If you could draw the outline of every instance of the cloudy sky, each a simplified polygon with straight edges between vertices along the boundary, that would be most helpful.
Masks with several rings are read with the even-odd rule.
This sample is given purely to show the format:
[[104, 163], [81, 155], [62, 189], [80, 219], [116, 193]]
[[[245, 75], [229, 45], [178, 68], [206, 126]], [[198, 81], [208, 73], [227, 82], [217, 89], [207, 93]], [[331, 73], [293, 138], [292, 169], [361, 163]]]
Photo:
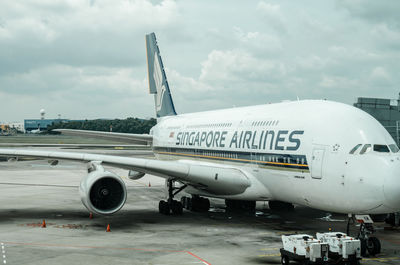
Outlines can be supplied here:
[[396, 98], [400, 90], [400, 0], [324, 0], [282, 1], [264, 0], [258, 1], [130, 0], [2, 0], [0, 7], [0, 121], [21, 121], [25, 118], [38, 118], [40, 108], [46, 109], [47, 118], [61, 117], [75, 119], [143, 117], [154, 117], [154, 98], [148, 94], [144, 34], [151, 32], [156, 33], [176, 108], [179, 113], [274, 102], [301, 99], [327, 99], [352, 104], [358, 96]]

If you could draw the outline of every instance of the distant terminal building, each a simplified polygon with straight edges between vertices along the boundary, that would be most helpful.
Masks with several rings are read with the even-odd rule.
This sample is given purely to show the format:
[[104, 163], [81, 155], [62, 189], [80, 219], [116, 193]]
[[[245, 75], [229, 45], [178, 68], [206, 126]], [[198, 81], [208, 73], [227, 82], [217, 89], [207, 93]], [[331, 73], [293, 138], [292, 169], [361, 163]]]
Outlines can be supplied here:
[[8, 123], [9, 127], [13, 130], [14, 129], [19, 132], [24, 132], [24, 123], [20, 122], [10, 122], [12, 123]]
[[23, 133], [24, 131], [24, 124], [20, 122], [8, 122], [4, 123], [0, 123], [0, 134], [2, 135], [6, 135], [18, 133]]
[[400, 98], [396, 100], [391, 99], [371, 98], [359, 97], [354, 105], [354, 106], [363, 110], [371, 115], [381, 123], [387, 130], [391, 135], [397, 144], [398, 146], [400, 142], [400, 107]]
[[24, 128], [26, 133], [30, 133], [33, 131], [37, 132], [38, 130], [41, 131], [45, 131], [49, 125], [52, 125], [53, 123], [68, 122], [71, 120], [63, 119], [25, 119], [24, 122]]

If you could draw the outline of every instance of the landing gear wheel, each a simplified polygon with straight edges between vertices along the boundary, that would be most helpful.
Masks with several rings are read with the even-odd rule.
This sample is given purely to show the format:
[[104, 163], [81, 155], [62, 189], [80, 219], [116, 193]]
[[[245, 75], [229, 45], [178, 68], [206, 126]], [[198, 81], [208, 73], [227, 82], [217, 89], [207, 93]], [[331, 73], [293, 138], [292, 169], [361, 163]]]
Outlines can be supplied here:
[[365, 239], [361, 239], [360, 241], [361, 255], [362, 256], [364, 256], [362, 257], [366, 256], [367, 250], [367, 244]]
[[381, 251], [381, 245], [379, 239], [375, 237], [369, 237], [366, 243], [366, 247], [370, 255], [374, 256], [375, 255], [380, 253]]
[[182, 198], [181, 196], [181, 201], [183, 208], [187, 210], [191, 210], [191, 198], [184, 196]]
[[288, 265], [290, 261], [289, 262], [289, 257], [285, 255], [284, 255], [282, 256], [281, 257], [281, 264], [284, 265]]
[[185, 197], [181, 197], [181, 202], [184, 208], [190, 211], [205, 212], [207, 212], [210, 208], [210, 203], [209, 199], [198, 196], [188, 197], [183, 196]]
[[168, 202], [167, 202], [163, 200], [162, 199], [159, 203], [159, 213], [166, 215], [169, 215], [170, 214], [170, 210], [171, 210], [169, 205]]
[[280, 201], [270, 201], [269, 200], [268, 205], [270, 209], [270, 210], [275, 211], [292, 211], [294, 210], [294, 206], [293, 204]]
[[233, 200], [232, 200], [227, 199], [225, 200], [226, 210], [227, 212], [240, 213], [244, 213], [251, 214], [251, 215], [255, 214], [256, 208], [256, 202], [254, 201]]
[[174, 200], [171, 203], [171, 209], [173, 214], [176, 215], [182, 215], [183, 211], [183, 207], [181, 202]]
[[186, 185], [181, 185], [180, 187], [176, 187], [175, 185], [175, 181], [173, 179], [169, 179], [167, 180], [166, 181], [166, 186], [168, 190], [168, 197], [167, 201], [161, 200], [159, 203], [159, 212], [162, 214], [168, 215], [172, 213], [172, 214], [177, 215], [181, 215], [183, 212], [183, 206], [184, 198], [186, 197], [182, 197], [182, 203], [176, 200], [174, 200], [174, 196], [183, 190], [188, 186]]
[[209, 199], [205, 198], [201, 198], [203, 197], [199, 198], [201, 199], [201, 211], [204, 212], [208, 212], [208, 211], [210, 208], [210, 203]]
[[193, 196], [190, 200], [191, 204], [190, 210], [193, 211], [202, 212], [206, 212], [208, 211], [210, 207], [210, 203], [209, 199], [197, 196]]

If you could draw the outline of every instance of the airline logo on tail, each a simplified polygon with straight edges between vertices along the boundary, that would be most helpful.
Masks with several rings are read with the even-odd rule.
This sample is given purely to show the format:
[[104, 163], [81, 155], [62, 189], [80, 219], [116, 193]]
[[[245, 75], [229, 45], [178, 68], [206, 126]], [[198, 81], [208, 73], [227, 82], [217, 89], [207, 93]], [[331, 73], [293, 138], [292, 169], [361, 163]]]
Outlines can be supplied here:
[[157, 91], [156, 96], [156, 110], [159, 111], [161, 110], [164, 94], [166, 89], [164, 84], [163, 83], [163, 78], [161, 70], [161, 66], [158, 58], [157, 53], [155, 53], [154, 58], [154, 71], [153, 78], [154, 78]]
[[176, 115], [176, 113], [173, 102], [170, 92], [161, 57], [160, 56], [155, 35], [154, 33], [146, 35], [147, 61], [148, 65], [148, 70], [149, 86], [150, 94], [154, 94], [155, 103], [155, 107], [157, 118], [172, 115]]

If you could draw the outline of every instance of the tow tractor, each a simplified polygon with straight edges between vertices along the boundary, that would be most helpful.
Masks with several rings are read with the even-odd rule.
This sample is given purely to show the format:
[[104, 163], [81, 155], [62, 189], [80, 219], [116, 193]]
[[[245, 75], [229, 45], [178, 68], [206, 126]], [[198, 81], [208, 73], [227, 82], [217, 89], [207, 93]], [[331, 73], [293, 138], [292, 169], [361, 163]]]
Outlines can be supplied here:
[[322, 242], [309, 235], [305, 234], [297, 234], [288, 236], [282, 235], [283, 248], [280, 249], [281, 257], [281, 261], [282, 265], [287, 265], [291, 260], [299, 262], [303, 264], [321, 264], [328, 261], [328, 253], [329, 249], [328, 244]]
[[312, 237], [311, 235], [301, 234], [285, 236], [285, 235], [282, 236], [283, 248], [280, 249], [282, 265], [287, 265], [291, 260], [299, 262], [303, 264], [335, 264], [358, 265], [361, 258], [361, 248], [360, 241], [343, 233], [337, 232], [330, 232], [328, 233], [317, 233], [317, 238]]
[[329, 245], [329, 258], [331, 261], [335, 261], [336, 264], [341, 263], [348, 264], [357, 265], [361, 259], [361, 245], [360, 241], [343, 233], [339, 232], [329, 232], [327, 233], [317, 233], [316, 235], [317, 239]]

